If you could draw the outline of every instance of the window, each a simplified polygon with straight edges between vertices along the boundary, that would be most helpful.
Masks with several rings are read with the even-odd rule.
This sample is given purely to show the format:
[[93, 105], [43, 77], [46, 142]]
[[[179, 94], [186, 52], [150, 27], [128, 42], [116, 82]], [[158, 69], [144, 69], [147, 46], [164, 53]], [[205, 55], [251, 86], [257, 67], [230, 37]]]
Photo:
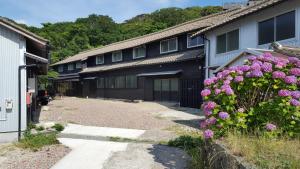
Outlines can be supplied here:
[[239, 49], [239, 31], [238, 29], [218, 36], [217, 37], [217, 54], [223, 53]]
[[115, 88], [115, 78], [113, 77], [110, 77], [106, 78], [106, 88]]
[[140, 58], [142, 58], [146, 56], [146, 47], [145, 46], [141, 46], [139, 47], [133, 48], [133, 59]]
[[200, 46], [204, 44], [204, 40], [203, 37], [202, 37], [199, 35], [194, 37], [190, 37], [192, 36], [192, 34], [188, 34], [187, 37], [187, 47], [190, 48]]
[[97, 81], [97, 88], [102, 89], [104, 88], [104, 83], [105, 79], [103, 78], [98, 78]]
[[102, 55], [98, 56], [96, 56], [96, 65], [103, 64], [104, 64], [104, 56]]
[[113, 52], [112, 55], [112, 62], [115, 62], [122, 61], [122, 51], [116, 51], [118, 52]]
[[64, 70], [63, 69], [63, 65], [59, 65], [58, 68], [58, 72], [63, 72]]
[[171, 91], [178, 91], [179, 89], [179, 80], [176, 78], [172, 79], [170, 79], [171, 87]]
[[115, 88], [125, 88], [125, 76], [119, 76], [115, 78]]
[[126, 76], [126, 88], [137, 88], [137, 77], [134, 75], [128, 75], [130, 76]]
[[293, 38], [295, 37], [295, 11], [291, 11], [293, 12], [286, 13], [270, 19], [263, 21], [258, 23], [258, 44], [260, 45], [275, 42], [273, 41], [278, 41]]
[[166, 53], [174, 51], [177, 51], [178, 47], [178, 45], [177, 38], [174, 38], [170, 39], [164, 40], [160, 42], [160, 53]]
[[74, 70], [74, 64], [68, 64], [68, 70], [70, 71]]
[[81, 62], [76, 62], [76, 69], [81, 69], [82, 67], [82, 66]]

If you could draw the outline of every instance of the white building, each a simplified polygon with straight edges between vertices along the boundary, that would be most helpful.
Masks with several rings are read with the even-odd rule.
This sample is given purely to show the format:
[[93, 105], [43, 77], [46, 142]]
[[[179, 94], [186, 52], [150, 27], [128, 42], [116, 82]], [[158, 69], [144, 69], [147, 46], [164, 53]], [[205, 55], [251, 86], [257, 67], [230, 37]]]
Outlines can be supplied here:
[[[213, 25], [198, 32], [195, 34], [203, 34], [206, 38], [206, 78], [213, 76], [214, 70], [223, 65], [244, 51], [248, 48], [259, 49], [269, 49], [270, 44], [275, 41], [276, 41], [283, 45], [299, 47], [300, 45], [300, 0], [263, 0], [251, 5], [235, 9], [218, 23]], [[243, 60], [239, 60], [240, 64], [244, 61]]]
[[[4, 142], [14, 140], [17, 138], [17, 131], [21, 130], [24, 131], [26, 127], [28, 117], [27, 116], [27, 107], [34, 111], [36, 105], [30, 101], [35, 101], [35, 96], [37, 92], [36, 77], [39, 74], [44, 74], [47, 72], [48, 54], [48, 41], [34, 34], [29, 32], [6, 19], [0, 17], [0, 94], [0, 142]], [[19, 122], [19, 114], [21, 114], [21, 121]], [[30, 65], [34, 67], [27, 67], [24, 65]], [[26, 96], [31, 93], [31, 98]], [[29, 100], [26, 102], [26, 97]], [[19, 81], [20, 83], [20, 89], [19, 86]]]

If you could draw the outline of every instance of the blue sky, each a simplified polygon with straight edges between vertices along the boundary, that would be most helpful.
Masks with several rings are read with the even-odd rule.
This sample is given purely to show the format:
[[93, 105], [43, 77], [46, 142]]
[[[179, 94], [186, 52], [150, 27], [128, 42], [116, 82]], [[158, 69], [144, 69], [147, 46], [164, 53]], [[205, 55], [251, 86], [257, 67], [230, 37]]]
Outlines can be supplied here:
[[81, 17], [85, 17], [93, 13], [97, 14], [108, 15], [112, 17], [116, 22], [123, 22], [123, 21], [139, 14], [145, 13], [149, 13], [161, 8], [172, 7], [180, 7], [182, 8], [192, 6], [223, 5], [221, 3], [238, 1], [240, 0], [0, 0], [0, 16], [8, 17], [20, 23], [24, 23], [28, 25], [38, 26], [42, 23], [51, 22], [73, 21], [77, 18]]

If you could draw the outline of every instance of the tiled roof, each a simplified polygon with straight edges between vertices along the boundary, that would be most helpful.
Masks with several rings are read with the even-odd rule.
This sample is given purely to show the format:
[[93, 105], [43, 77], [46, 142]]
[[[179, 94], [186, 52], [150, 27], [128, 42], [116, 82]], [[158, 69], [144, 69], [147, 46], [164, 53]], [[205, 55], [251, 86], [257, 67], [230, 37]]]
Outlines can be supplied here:
[[298, 47], [287, 46], [283, 46], [280, 44], [276, 42], [271, 45], [273, 48], [275, 52], [283, 54], [289, 56], [294, 56], [300, 58], [300, 48]]
[[44, 44], [44, 45], [48, 43], [48, 40], [41, 37], [29, 31], [14, 23], [5, 18], [1, 17], [0, 18], [0, 25], [1, 25], [19, 34], [20, 34], [25, 37], [32, 40], [37, 42], [40, 43]]
[[203, 17], [171, 27], [157, 32], [138, 37], [122, 41], [98, 48], [97, 48], [83, 52], [67, 58], [52, 65], [57, 65], [76, 61], [83, 60], [90, 56], [93, 56], [102, 54], [118, 50], [135, 47], [144, 44], [158, 40], [170, 37], [183, 33], [191, 31], [196, 31], [213, 25], [216, 23], [218, 23], [226, 18], [237, 10], [238, 9], [233, 9], [229, 10]]
[[169, 63], [178, 62], [190, 60], [202, 57], [201, 54], [200, 50], [199, 49], [197, 50], [192, 50], [184, 52], [179, 53], [175, 53], [163, 56], [164, 57], [158, 57], [142, 60], [130, 61], [132, 62], [117, 63], [109, 65], [105, 65], [93, 67], [86, 68], [82, 71], [79, 73], [85, 73], [100, 72], [113, 70], [127, 68], [143, 66], [147, 65], [151, 65]]
[[215, 28], [228, 23], [229, 22], [233, 21], [240, 18], [250, 14], [252, 14], [265, 8], [270, 7], [276, 4], [282, 2], [287, 1], [289, 0], [263, 0], [260, 2], [258, 2], [252, 5], [247, 6], [233, 12], [229, 15], [218, 22], [216, 22], [213, 25], [201, 30], [194, 34], [194, 36], [197, 35], [201, 34]]

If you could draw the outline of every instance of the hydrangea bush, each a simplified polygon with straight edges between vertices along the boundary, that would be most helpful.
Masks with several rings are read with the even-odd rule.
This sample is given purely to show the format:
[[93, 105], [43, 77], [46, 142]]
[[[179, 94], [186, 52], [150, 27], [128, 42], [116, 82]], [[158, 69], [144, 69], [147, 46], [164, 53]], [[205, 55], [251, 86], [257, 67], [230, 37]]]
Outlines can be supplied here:
[[300, 60], [294, 56], [287, 59], [272, 56], [269, 52], [261, 56], [251, 56], [246, 60], [244, 65], [231, 67], [219, 72], [216, 76], [204, 81], [205, 89], [200, 93], [204, 99], [202, 107], [206, 117], [205, 121], [201, 122], [200, 127], [204, 129], [204, 137], [208, 139], [225, 135], [228, 130], [232, 128], [244, 131], [259, 131], [280, 134], [287, 134], [292, 137], [300, 134], [300, 93], [299, 89], [300, 83]]

